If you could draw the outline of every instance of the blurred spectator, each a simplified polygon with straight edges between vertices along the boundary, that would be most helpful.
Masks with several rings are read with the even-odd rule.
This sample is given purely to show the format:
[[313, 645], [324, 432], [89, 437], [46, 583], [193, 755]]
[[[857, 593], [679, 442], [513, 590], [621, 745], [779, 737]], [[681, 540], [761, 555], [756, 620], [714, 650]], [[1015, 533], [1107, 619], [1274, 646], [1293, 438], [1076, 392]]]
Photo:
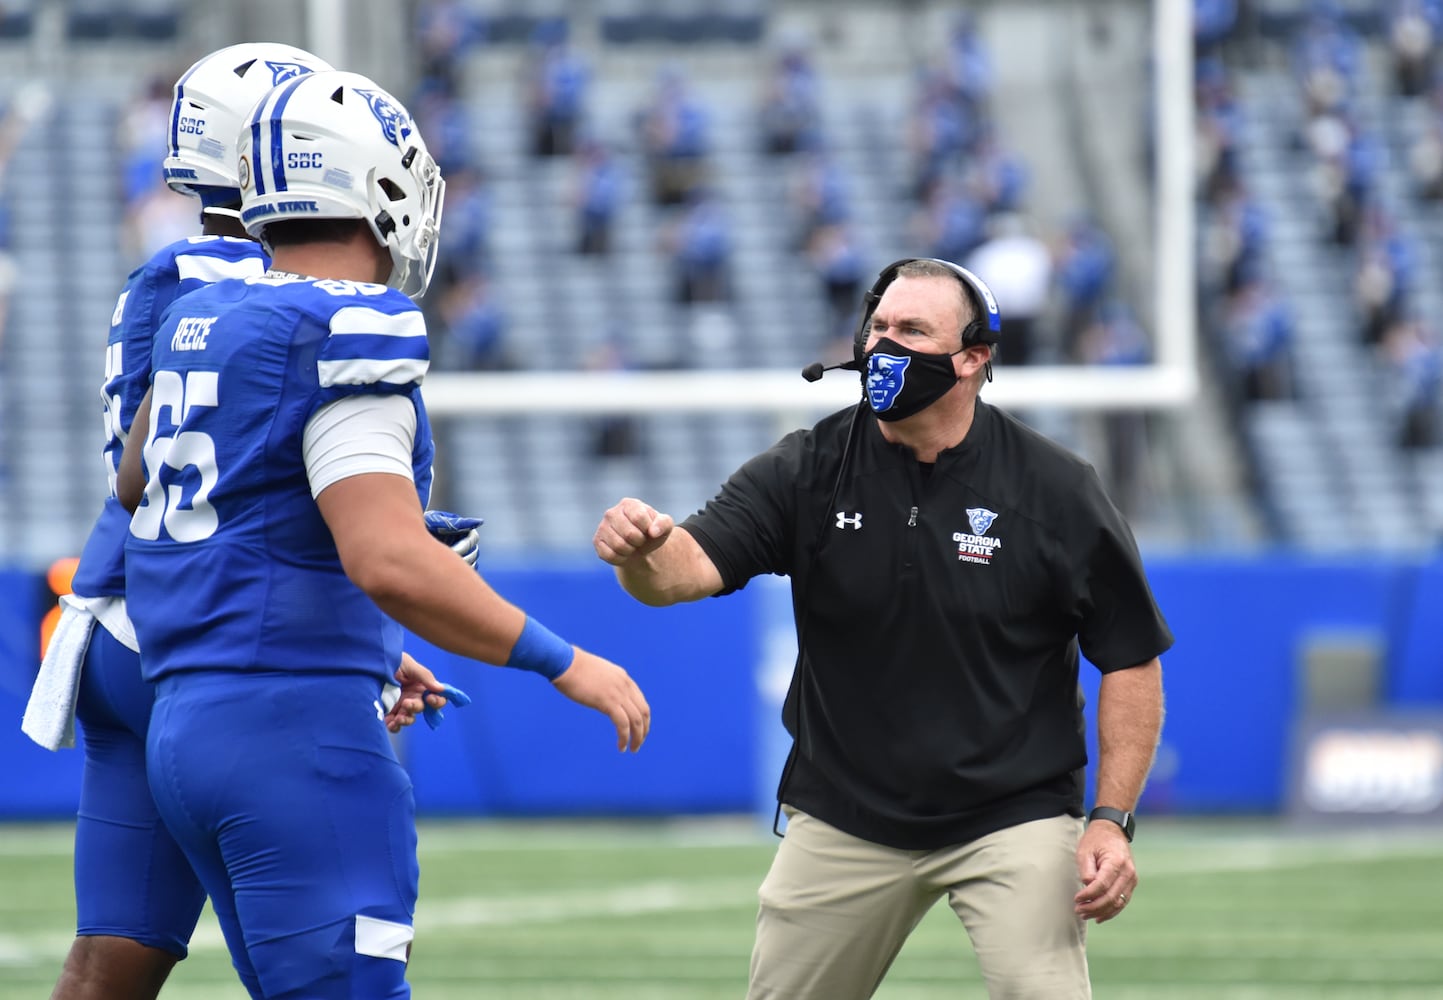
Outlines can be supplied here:
[[1370, 347], [1381, 344], [1386, 332], [1402, 319], [1416, 281], [1419, 251], [1415, 243], [1399, 231], [1391, 219], [1381, 209], [1370, 212], [1364, 235], [1360, 242], [1358, 261], [1354, 282], [1354, 295], [1363, 320], [1362, 341]]
[[649, 169], [653, 201], [660, 205], [683, 205], [695, 189], [705, 182], [706, 158], [709, 151], [709, 120], [706, 112], [691, 95], [684, 76], [673, 66], [659, 72], [651, 97], [638, 113], [637, 123]]
[[1195, 51], [1199, 57], [1214, 54], [1231, 35], [1238, 22], [1238, 11], [1237, 0], [1193, 0], [1193, 26]]
[[992, 88], [992, 70], [989, 56], [972, 14], [966, 10], [953, 13], [944, 56], [941, 75], [954, 101], [975, 120], [984, 120]]
[[849, 221], [851, 214], [851, 195], [844, 170], [825, 149], [816, 149], [805, 157], [792, 185], [791, 199], [798, 212], [798, 233], [795, 243], [796, 248], [804, 249], [810, 244], [813, 234], [820, 228], [835, 226]]
[[690, 304], [727, 301], [730, 297], [730, 257], [732, 248], [729, 222], [721, 205], [707, 189], [698, 189], [693, 193], [691, 202], [681, 217], [664, 236], [664, 243], [673, 261], [675, 277], [675, 297], [679, 304]]
[[458, 93], [461, 58], [473, 47], [484, 40], [486, 33], [483, 18], [463, 0], [423, 0], [416, 9], [416, 34], [420, 55], [420, 90], [436, 86], [450, 93]]
[[626, 184], [621, 163], [608, 147], [598, 140], [588, 139], [582, 142], [577, 157], [577, 176], [573, 198], [577, 222], [577, 252], [584, 255], [605, 255], [611, 252], [614, 221], [626, 195]]
[[976, 140], [968, 155], [966, 171], [967, 185], [989, 213], [1014, 213], [1019, 211], [1028, 180], [1027, 166], [1019, 157], [1003, 148], [996, 138], [995, 130], [989, 125], [979, 130]]
[[1090, 217], [1083, 216], [1074, 220], [1062, 235], [1054, 256], [1054, 273], [1062, 298], [1062, 350], [1065, 357], [1076, 358], [1080, 336], [1097, 318], [1097, 311], [1110, 290], [1116, 263], [1111, 241], [1106, 234]]
[[1215, 209], [1203, 217], [1201, 270], [1210, 290], [1231, 294], [1261, 275], [1268, 229], [1266, 211], [1240, 186], [1226, 193]]
[[1034, 362], [1037, 349], [1037, 324], [1047, 306], [1051, 287], [1052, 261], [1049, 247], [1031, 232], [1025, 220], [1019, 215], [1008, 213], [994, 216], [988, 224], [989, 237], [964, 260], [964, 266], [983, 280], [991, 289], [997, 301], [1003, 324], [1000, 352], [1001, 364], [1024, 365]]
[[428, 148], [445, 177], [449, 178], [453, 173], [470, 168], [475, 161], [474, 139], [470, 108], [457, 97], [455, 91], [440, 83], [432, 83], [422, 88], [412, 105], [418, 126], [427, 140]]
[[1294, 336], [1294, 323], [1291, 311], [1266, 280], [1257, 280], [1242, 288], [1228, 305], [1224, 319], [1224, 346], [1235, 375], [1240, 396], [1246, 401], [1290, 399], [1294, 396], [1291, 353]]
[[1208, 203], [1216, 203], [1225, 193], [1239, 182], [1237, 150], [1241, 128], [1241, 115], [1228, 71], [1221, 59], [1203, 58], [1197, 64], [1195, 70], [1195, 89], [1198, 177], [1202, 194]]
[[506, 317], [495, 299], [493, 290], [484, 272], [475, 270], [456, 281], [444, 294], [440, 303], [442, 353], [445, 368], [486, 371], [504, 370], [510, 367], [505, 345]]
[[120, 151], [123, 189], [122, 196], [127, 206], [148, 193], [161, 175], [161, 164], [168, 146], [170, 113], [173, 93], [171, 81], [177, 77], [155, 75], [145, 82], [143, 92], [133, 101], [129, 102], [119, 120], [117, 138]]
[[1344, 160], [1342, 196], [1335, 209], [1337, 224], [1336, 240], [1341, 243], [1352, 244], [1356, 239], [1365, 214], [1374, 200], [1380, 177], [1389, 158], [1389, 151], [1376, 134], [1360, 128], [1354, 131]]
[[1293, 47], [1294, 72], [1303, 92], [1310, 116], [1337, 111], [1356, 93], [1358, 75], [1362, 67], [1363, 51], [1361, 41], [1343, 19], [1332, 0], [1312, 0], [1310, 10], [1299, 31]]
[[825, 339], [835, 345], [845, 345], [849, 357], [853, 335], [859, 320], [859, 310], [868, 275], [867, 266], [852, 230], [843, 223], [820, 227], [814, 231], [807, 249], [807, 256], [821, 282], [827, 307], [826, 334]]
[[915, 238], [929, 256], [955, 262], [964, 261], [986, 238], [987, 211], [984, 205], [958, 181], [952, 181], [935, 188], [923, 210], [913, 220]]
[[543, 157], [571, 155], [576, 149], [578, 132], [583, 122], [590, 73], [586, 63], [567, 43], [550, 21], [541, 27], [532, 58], [527, 61], [527, 107], [531, 131], [532, 154]]
[[913, 163], [912, 197], [919, 202], [929, 201], [972, 143], [976, 129], [975, 114], [955, 99], [949, 78], [943, 73], [929, 69], [921, 77], [921, 96], [910, 114], [908, 136]]
[[1418, 97], [1425, 93], [1433, 79], [1435, 68], [1435, 53], [1443, 23], [1443, 3], [1438, 0], [1391, 0], [1387, 23], [1389, 48], [1392, 56], [1396, 90], [1399, 94], [1408, 97]]
[[1414, 190], [1418, 197], [1431, 202], [1443, 201], [1443, 114], [1436, 112], [1429, 116], [1420, 133], [1408, 149], [1408, 167]]
[[1440, 443], [1439, 424], [1440, 393], [1443, 389], [1443, 358], [1436, 334], [1414, 318], [1395, 325], [1384, 339], [1384, 354], [1395, 379], [1395, 397], [1401, 410], [1397, 443], [1405, 449], [1432, 448]]
[[[628, 414], [608, 414], [592, 419], [591, 454], [598, 459], [622, 458], [637, 455], [640, 451], [639, 433], [635, 419]], [[584, 358], [584, 370], [592, 372], [622, 372], [634, 368], [627, 356], [617, 332], [613, 330], [608, 332], [603, 338]]]
[[42, 84], [30, 84], [18, 88], [13, 97], [0, 115], [0, 364], [3, 364], [3, 350], [11, 295], [19, 274], [11, 250], [11, 234], [8, 210], [9, 194], [7, 183], [7, 168], [24, 135], [31, 125], [48, 113], [50, 106], [50, 95]]
[[122, 238], [128, 262], [132, 265], [145, 261], [168, 244], [196, 235], [199, 207], [196, 200], [172, 191], [165, 182], [157, 164], [154, 177], [148, 188], [136, 194], [128, 204], [124, 220]]
[[819, 83], [807, 53], [800, 42], [792, 41], [785, 45], [771, 68], [761, 100], [760, 125], [764, 151], [772, 155], [782, 155], [815, 148], [820, 136], [821, 111], [819, 101]]
[[446, 289], [474, 271], [488, 269], [490, 264], [490, 234], [494, 210], [492, 192], [481, 169], [469, 165], [445, 174], [446, 184], [443, 224], [440, 228], [437, 267], [433, 282], [439, 295], [444, 295]]
[[[1107, 459], [1107, 477], [1110, 495], [1127, 516], [1137, 516], [1144, 498], [1145, 488], [1145, 460], [1147, 452], [1146, 415], [1140, 410], [1117, 410], [1104, 413], [1102, 423]], [[1084, 330], [1079, 341], [1079, 360], [1084, 364], [1112, 366], [1134, 366], [1148, 363], [1150, 354], [1147, 336], [1127, 306], [1119, 300], [1109, 299], [1098, 311], [1097, 319]]]

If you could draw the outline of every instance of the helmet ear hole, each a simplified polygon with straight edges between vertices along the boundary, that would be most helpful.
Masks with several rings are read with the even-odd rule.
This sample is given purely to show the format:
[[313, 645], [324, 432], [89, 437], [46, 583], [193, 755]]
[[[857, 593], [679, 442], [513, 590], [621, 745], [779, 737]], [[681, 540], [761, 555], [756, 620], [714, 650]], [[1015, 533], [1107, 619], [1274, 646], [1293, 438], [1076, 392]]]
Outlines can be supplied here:
[[[404, 200], [407, 196], [405, 191], [397, 184], [389, 178], [382, 178], [377, 181], [377, 185], [386, 195], [392, 202]], [[409, 220], [403, 220], [403, 224], [409, 224]]]

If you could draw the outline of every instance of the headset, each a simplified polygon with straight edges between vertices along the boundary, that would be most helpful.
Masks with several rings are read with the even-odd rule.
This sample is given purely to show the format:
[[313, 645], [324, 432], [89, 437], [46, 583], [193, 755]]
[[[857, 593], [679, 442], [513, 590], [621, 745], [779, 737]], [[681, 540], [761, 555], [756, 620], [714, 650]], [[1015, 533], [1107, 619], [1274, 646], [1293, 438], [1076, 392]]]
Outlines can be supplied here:
[[[952, 262], [938, 258], [903, 258], [885, 267], [863, 299], [863, 318], [853, 338], [853, 361], [865, 377], [865, 348], [872, 316], [883, 294], [906, 265], [923, 262], [942, 266], [957, 277], [972, 307], [973, 317], [961, 332], [961, 344], [964, 349], [979, 344], [995, 348], [1001, 337], [1001, 317], [995, 297], [986, 284], [972, 272]], [[989, 359], [986, 377], [989, 383], [992, 379], [991, 364]]]
[[[973, 317], [960, 333], [963, 349], [979, 344], [995, 348], [1001, 336], [1001, 316], [995, 297], [988, 286], [975, 273], [950, 261], [928, 257], [908, 257], [895, 261], [884, 268], [864, 296], [862, 318], [854, 334], [852, 359], [848, 362], [827, 366], [817, 362], [802, 368], [802, 377], [813, 382], [819, 380], [825, 371], [841, 369], [859, 372], [865, 389], [866, 373], [865, 348], [872, 316], [881, 297], [906, 265], [924, 262], [940, 266], [957, 278], [972, 308]], [[990, 359], [986, 369], [986, 381], [993, 381]]]
[[[811, 383], [819, 380], [825, 371], [839, 369], [859, 372], [864, 392], [862, 400], [856, 404], [846, 435], [836, 478], [825, 510], [822, 529], [812, 550], [809, 562], [814, 568], [829, 536], [825, 528], [846, 477], [855, 435], [868, 406], [865, 394], [867, 371], [865, 351], [872, 316], [883, 294], [906, 265], [925, 262], [941, 266], [958, 279], [971, 305], [973, 317], [960, 333], [963, 349], [981, 344], [995, 350], [1001, 336], [1001, 318], [995, 297], [986, 284], [969, 270], [944, 259], [908, 257], [893, 262], [883, 269], [863, 298], [863, 316], [853, 338], [853, 356], [851, 361], [828, 366], [816, 362], [804, 368], [800, 374]], [[797, 594], [797, 607], [801, 609], [798, 627], [798, 656], [794, 670], [797, 693], [796, 712], [796, 733], [779, 781], [772, 833], [780, 836], [779, 823], [782, 796], [793, 769], [798, 750], [805, 737], [803, 718], [804, 689], [806, 673], [805, 638], [811, 615], [806, 592]], [[986, 363], [986, 381], [992, 382], [991, 359]]]

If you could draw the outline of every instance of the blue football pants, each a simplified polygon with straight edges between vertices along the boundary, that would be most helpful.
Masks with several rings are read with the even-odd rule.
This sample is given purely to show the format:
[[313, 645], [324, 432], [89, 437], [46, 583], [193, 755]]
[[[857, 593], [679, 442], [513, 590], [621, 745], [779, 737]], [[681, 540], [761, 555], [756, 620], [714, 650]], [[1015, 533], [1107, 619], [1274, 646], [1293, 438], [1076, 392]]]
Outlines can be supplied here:
[[204, 892], [188, 861], [161, 820], [146, 779], [145, 748], [154, 688], [142, 679], [139, 657], [97, 623], [93, 629], [81, 677], [76, 707], [84, 748], [84, 764], [75, 838], [74, 871], [78, 936], [106, 935], [127, 938], [184, 958], [204, 902]]
[[209, 892], [237, 968], [253, 997], [277, 1000], [401, 1000], [410, 996], [405, 974], [418, 888], [414, 799], [410, 780], [395, 755], [381, 717], [378, 680], [358, 674], [329, 675], [216, 671], [177, 674], [159, 681], [147, 752], [150, 783], [158, 808]]

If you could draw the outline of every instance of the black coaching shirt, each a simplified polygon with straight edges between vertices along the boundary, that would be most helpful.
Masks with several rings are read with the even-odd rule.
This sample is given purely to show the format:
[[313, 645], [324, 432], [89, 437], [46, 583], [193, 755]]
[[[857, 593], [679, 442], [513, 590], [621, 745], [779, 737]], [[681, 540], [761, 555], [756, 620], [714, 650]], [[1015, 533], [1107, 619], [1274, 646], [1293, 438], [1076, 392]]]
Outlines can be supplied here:
[[801, 655], [782, 716], [797, 745], [780, 792], [781, 800], [859, 838], [901, 849], [932, 849], [965, 842], [1017, 823], [1082, 811], [1086, 756], [1078, 649], [1103, 672], [1139, 666], [1168, 649], [1173, 639], [1147, 583], [1133, 536], [1090, 465], [1003, 412], [979, 401], [968, 436], [926, 472], [909, 448], [886, 442], [870, 412], [861, 415], [839, 489], [837, 483], [853, 407], [828, 416], [810, 430], [796, 431], [740, 468], [706, 507], [683, 523], [720, 571], [727, 594], [761, 573], [790, 575]]

